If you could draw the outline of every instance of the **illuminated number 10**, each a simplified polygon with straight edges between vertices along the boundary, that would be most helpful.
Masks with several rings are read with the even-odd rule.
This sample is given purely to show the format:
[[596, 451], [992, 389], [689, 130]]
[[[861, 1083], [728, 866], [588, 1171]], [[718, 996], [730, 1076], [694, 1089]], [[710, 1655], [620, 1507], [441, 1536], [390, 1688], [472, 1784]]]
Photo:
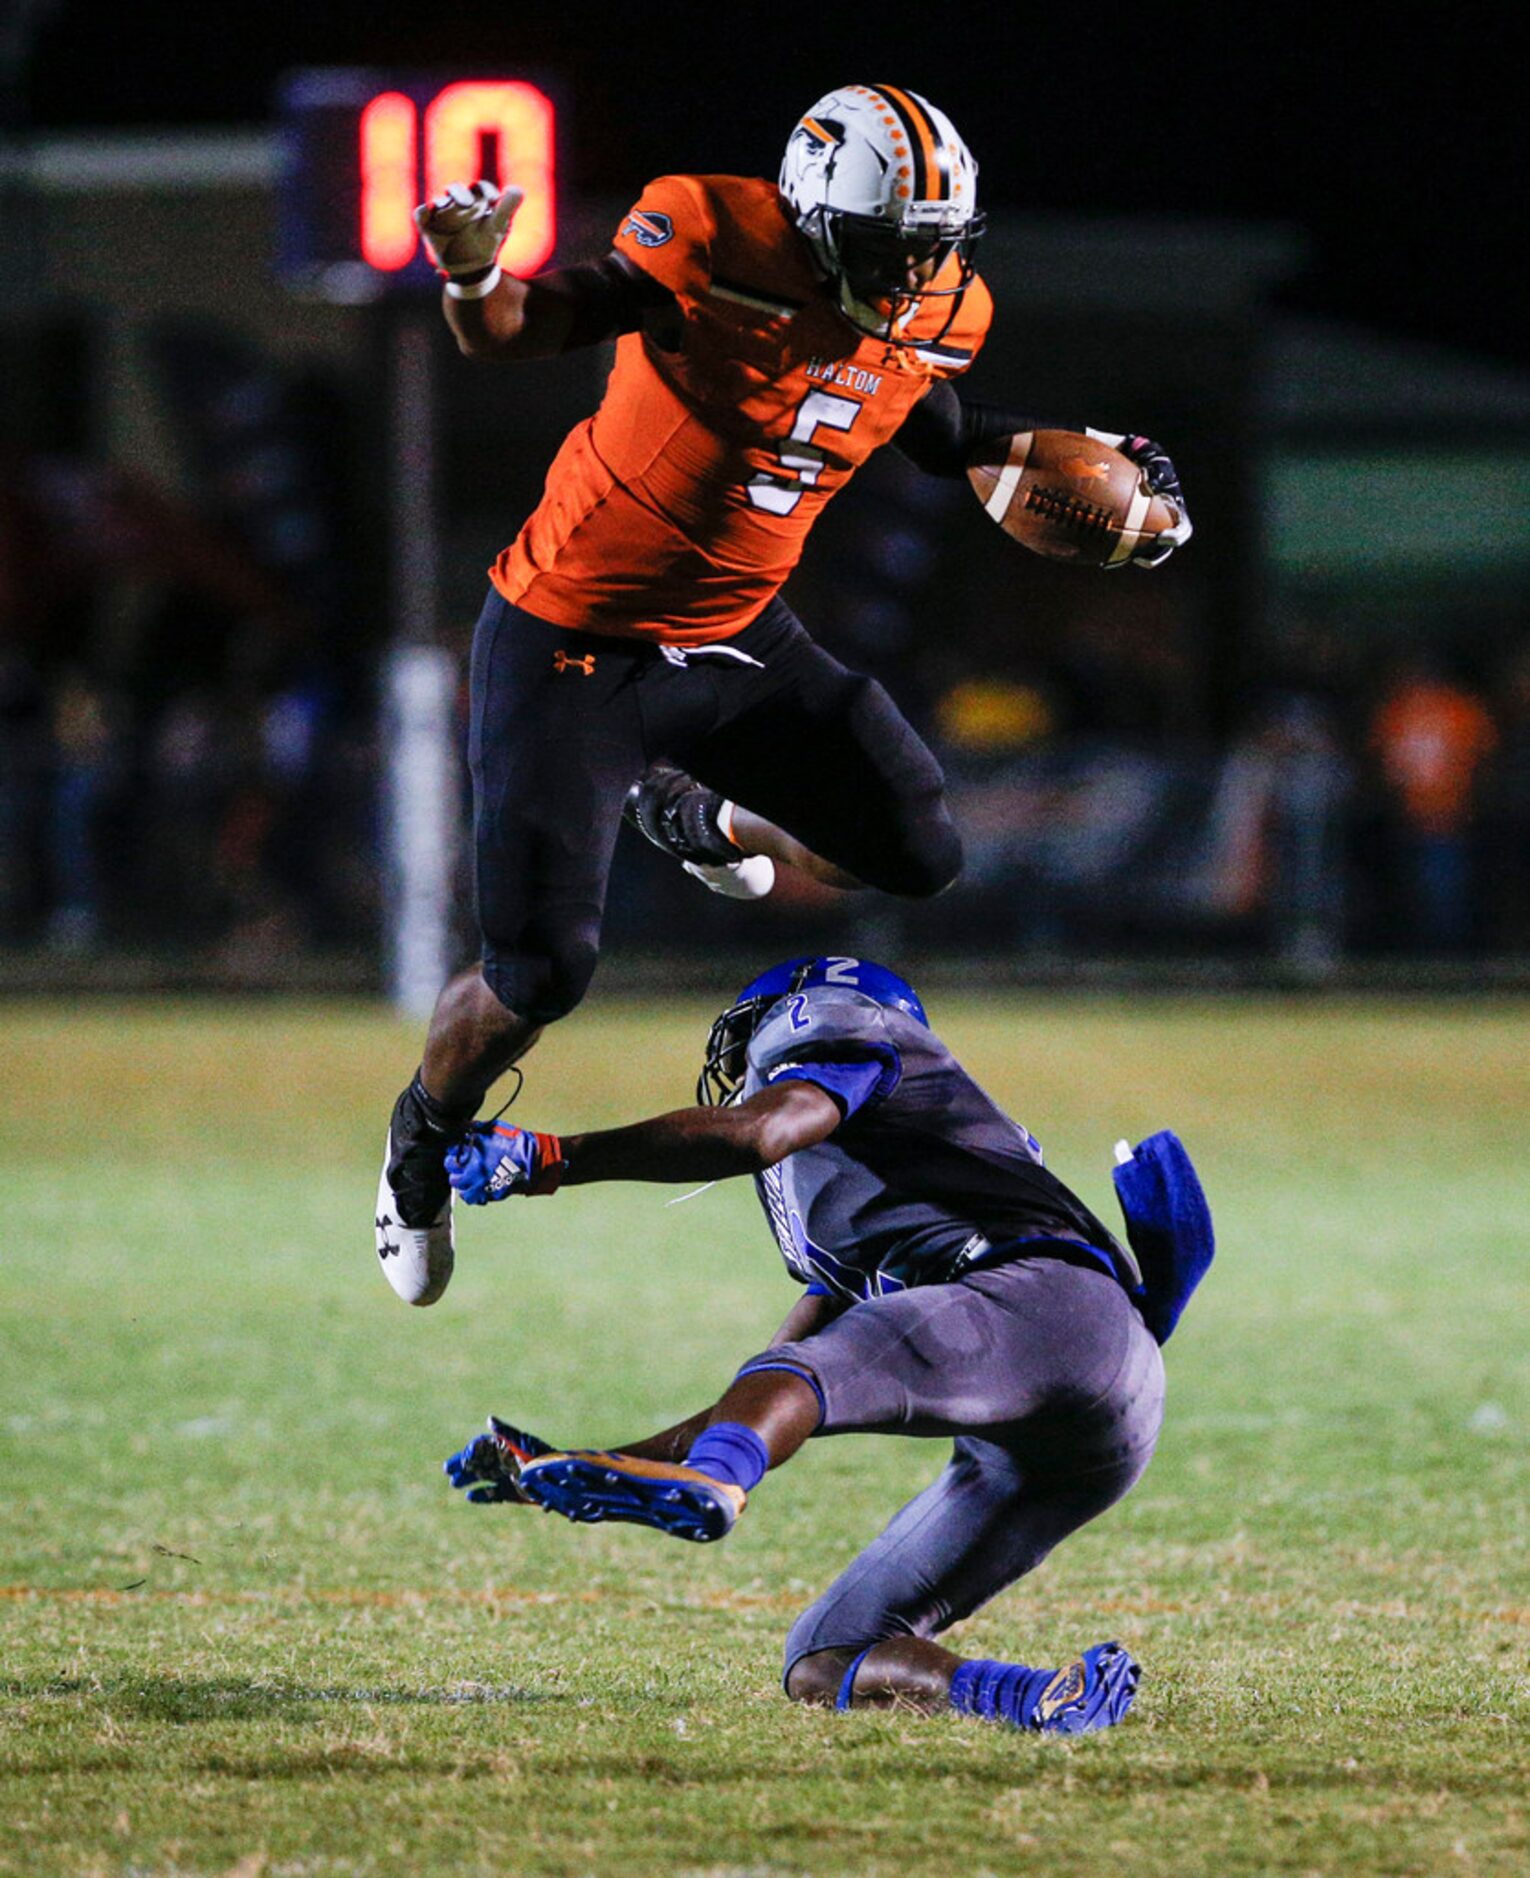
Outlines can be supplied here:
[[414, 100], [399, 91], [374, 96], [362, 110], [359, 129], [360, 245], [363, 258], [380, 271], [396, 271], [411, 262], [418, 242], [411, 212], [418, 201], [430, 199], [452, 182], [472, 182], [486, 173], [486, 142], [497, 146], [497, 179], [502, 186], [519, 185], [526, 194], [501, 255], [502, 266], [514, 274], [532, 274], [551, 254], [555, 240], [554, 108], [538, 88], [521, 81], [464, 81], [447, 86], [430, 101], [423, 112], [423, 169], [420, 163], [420, 132]]
[[816, 389], [805, 397], [798, 408], [788, 439], [783, 442], [779, 457], [779, 469], [756, 473], [745, 491], [751, 504], [775, 515], [788, 515], [796, 508], [804, 489], [815, 485], [824, 460], [824, 451], [811, 441], [820, 426], [843, 432], [850, 431], [862, 407], [859, 402]]

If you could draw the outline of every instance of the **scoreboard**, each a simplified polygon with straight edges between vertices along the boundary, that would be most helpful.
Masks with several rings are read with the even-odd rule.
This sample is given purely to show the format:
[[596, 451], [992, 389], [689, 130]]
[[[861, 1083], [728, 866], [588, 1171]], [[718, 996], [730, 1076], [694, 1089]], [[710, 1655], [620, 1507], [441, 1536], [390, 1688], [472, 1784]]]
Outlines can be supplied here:
[[454, 181], [488, 180], [520, 186], [526, 194], [500, 258], [505, 270], [524, 277], [548, 264], [557, 237], [557, 108], [547, 89], [523, 77], [455, 77], [440, 73], [319, 69], [292, 73], [281, 86], [281, 164], [278, 271], [294, 290], [330, 300], [355, 303], [431, 291], [439, 284], [411, 221], [413, 208]]
[[558, 217], [558, 113], [553, 94], [525, 74], [330, 69], [295, 71], [281, 85], [277, 267], [292, 292], [333, 302], [375, 305], [376, 401], [384, 415], [386, 446], [374, 454], [386, 501], [388, 570], [386, 593], [393, 643], [381, 672], [384, 842], [388, 877], [388, 976], [395, 1005], [418, 1020], [428, 1013], [452, 963], [452, 861], [460, 825], [455, 711], [459, 677], [457, 656], [439, 642], [438, 406], [431, 373], [443, 332], [432, 309], [440, 282], [418, 238], [411, 212], [452, 182], [485, 179], [524, 190], [524, 200], [499, 258], [506, 270], [526, 277], [546, 265], [555, 253]]

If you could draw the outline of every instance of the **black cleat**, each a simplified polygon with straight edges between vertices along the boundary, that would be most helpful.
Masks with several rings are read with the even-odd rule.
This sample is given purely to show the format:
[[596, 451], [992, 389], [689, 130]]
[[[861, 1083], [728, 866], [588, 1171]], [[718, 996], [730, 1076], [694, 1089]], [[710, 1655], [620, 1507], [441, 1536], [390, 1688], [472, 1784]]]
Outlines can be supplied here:
[[446, 1154], [460, 1133], [444, 1130], [428, 1117], [413, 1081], [397, 1098], [390, 1123], [386, 1175], [400, 1223], [412, 1229], [424, 1229], [435, 1221], [452, 1195], [444, 1163]]
[[719, 819], [723, 798], [673, 765], [663, 762], [652, 765], [627, 793], [623, 817], [661, 851], [681, 862], [685, 869], [712, 891], [736, 899], [758, 899], [769, 893], [774, 883], [774, 864], [768, 856], [744, 855], [722, 830]]
[[624, 808], [625, 819], [662, 851], [681, 862], [715, 865], [737, 862], [740, 853], [719, 827], [717, 817], [723, 801], [718, 792], [705, 788], [680, 769], [665, 762], [654, 763], [628, 791]]
[[444, 1165], [446, 1153], [461, 1132], [430, 1118], [415, 1080], [398, 1098], [392, 1116], [376, 1201], [375, 1244], [385, 1277], [400, 1297], [410, 1304], [427, 1305], [439, 1298], [450, 1279], [454, 1263], [452, 1192]]

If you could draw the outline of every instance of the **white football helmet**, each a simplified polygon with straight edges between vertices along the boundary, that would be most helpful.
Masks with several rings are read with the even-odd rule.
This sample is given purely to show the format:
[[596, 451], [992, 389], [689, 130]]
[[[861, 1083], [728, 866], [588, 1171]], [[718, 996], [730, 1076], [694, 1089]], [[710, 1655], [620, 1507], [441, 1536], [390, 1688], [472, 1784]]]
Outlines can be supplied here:
[[947, 116], [916, 94], [896, 87], [854, 85], [826, 94], [799, 120], [788, 142], [778, 186], [821, 271], [835, 288], [841, 310], [852, 325], [872, 336], [900, 344], [899, 332], [924, 298], [951, 297], [951, 317], [973, 276], [972, 255], [985, 224], [977, 202], [977, 164]]

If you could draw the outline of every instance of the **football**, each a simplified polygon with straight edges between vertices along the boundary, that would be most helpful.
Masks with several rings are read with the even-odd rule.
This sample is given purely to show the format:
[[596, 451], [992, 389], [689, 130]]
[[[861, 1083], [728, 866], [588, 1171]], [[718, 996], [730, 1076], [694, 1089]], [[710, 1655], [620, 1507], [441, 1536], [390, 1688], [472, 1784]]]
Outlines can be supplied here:
[[1047, 558], [1106, 568], [1126, 564], [1141, 545], [1180, 520], [1175, 504], [1150, 490], [1138, 465], [1116, 448], [1080, 432], [1040, 428], [993, 444], [991, 460], [968, 467], [969, 481], [988, 514], [1016, 541]]

